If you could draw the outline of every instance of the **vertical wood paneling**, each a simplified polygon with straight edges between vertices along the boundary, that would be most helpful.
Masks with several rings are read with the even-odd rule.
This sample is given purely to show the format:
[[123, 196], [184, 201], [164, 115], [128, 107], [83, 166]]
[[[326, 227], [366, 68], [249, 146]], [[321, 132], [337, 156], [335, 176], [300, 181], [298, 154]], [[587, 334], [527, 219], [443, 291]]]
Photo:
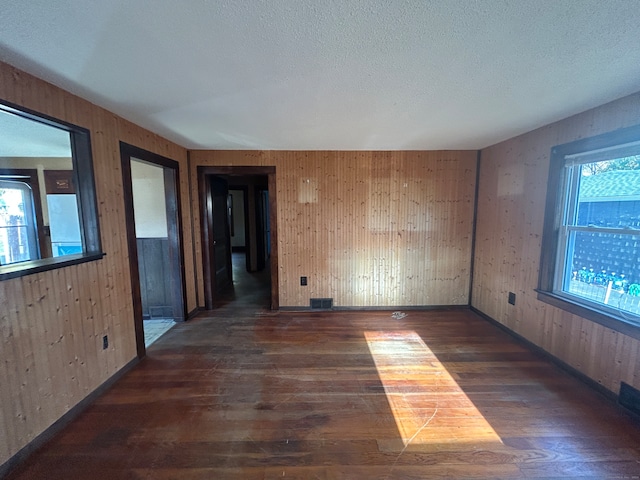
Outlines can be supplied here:
[[[468, 300], [476, 152], [357, 152], [193, 151], [190, 169], [186, 161], [186, 150], [89, 103], [0, 62], [0, 98], [90, 129], [91, 135], [103, 249], [108, 255], [99, 261], [0, 282], [0, 349], [2, 384], [0, 394], [0, 465], [136, 356], [118, 141], [123, 141], [179, 161], [187, 310], [197, 308], [196, 298], [202, 299], [202, 252], [198, 195], [188, 195], [190, 185], [197, 186], [197, 165], [276, 166], [280, 305], [306, 306], [310, 297], [333, 297], [337, 306], [394, 306], [467, 304]], [[473, 305], [615, 392], [621, 380], [640, 388], [640, 342], [540, 302], [535, 297], [550, 147], [555, 145], [637, 123], [640, 119], [640, 95], [635, 95], [483, 150], [480, 176], [473, 297]], [[508, 290], [518, 294], [516, 307], [507, 304]], [[102, 351], [102, 335], [109, 335], [110, 348]], [[309, 287], [300, 287], [298, 277], [309, 276]]]
[[[640, 94], [636, 94], [507, 141], [483, 150], [481, 156], [472, 305], [551, 353], [612, 391], [618, 393], [620, 380], [640, 388], [640, 363], [637, 356], [639, 341], [538, 301], [534, 290], [537, 286], [550, 150], [553, 146], [640, 123]], [[516, 306], [509, 305], [506, 298], [509, 291], [517, 293]]]
[[[136, 353], [125, 224], [122, 182], [119, 153], [120, 140], [166, 156], [180, 162], [187, 289], [187, 303], [189, 311], [196, 308], [191, 247], [186, 150], [140, 128], [94, 105], [0, 62], [0, 98], [35, 111], [90, 129], [102, 244], [106, 256], [101, 260], [0, 282], [0, 358], [2, 362], [0, 370], [0, 466], [135, 357]], [[102, 349], [102, 335], [108, 335], [110, 346], [106, 351]]]
[[[463, 305], [468, 303], [475, 180], [476, 154], [471, 151], [421, 152], [295, 152], [192, 151], [192, 184], [197, 184], [197, 166], [235, 166], [272, 165], [276, 167], [278, 210], [278, 243], [280, 278], [280, 305], [305, 307], [311, 297], [333, 297], [335, 307], [381, 307], [439, 305]], [[200, 219], [196, 198], [192, 206], [194, 225], [199, 232]], [[307, 276], [309, 281], [307, 288], [299, 285], [299, 276]], [[197, 257], [201, 258], [201, 245], [196, 244]], [[199, 285], [203, 273], [198, 270]]]

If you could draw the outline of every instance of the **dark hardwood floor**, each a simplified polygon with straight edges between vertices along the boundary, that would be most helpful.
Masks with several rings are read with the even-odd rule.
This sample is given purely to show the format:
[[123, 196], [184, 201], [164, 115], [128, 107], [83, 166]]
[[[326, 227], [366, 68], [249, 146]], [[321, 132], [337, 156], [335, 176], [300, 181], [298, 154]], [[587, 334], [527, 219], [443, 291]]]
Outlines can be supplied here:
[[[468, 310], [410, 312], [403, 319], [392, 318], [392, 312], [275, 313], [237, 297], [174, 328], [149, 348], [147, 357], [60, 434], [12, 474], [9, 479], [332, 479], [640, 479], [640, 425], [595, 391], [540, 358]], [[249, 289], [255, 295], [258, 284]]]

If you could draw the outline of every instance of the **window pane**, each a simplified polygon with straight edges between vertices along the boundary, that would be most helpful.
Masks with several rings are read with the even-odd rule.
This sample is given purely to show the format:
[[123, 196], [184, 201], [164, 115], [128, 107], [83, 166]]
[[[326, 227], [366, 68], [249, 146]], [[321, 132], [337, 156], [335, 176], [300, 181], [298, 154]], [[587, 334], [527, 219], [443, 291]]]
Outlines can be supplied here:
[[623, 314], [640, 315], [640, 233], [625, 235], [597, 232], [571, 231], [568, 237], [568, 247], [566, 265], [562, 291], [577, 296], [591, 302], [611, 308]]
[[594, 226], [612, 228], [640, 228], [640, 156], [634, 156], [585, 164], [580, 166], [580, 176], [576, 225], [585, 226]]
[[47, 202], [50, 224], [50, 237], [53, 257], [72, 254], [82, 253], [82, 243], [79, 219], [77, 200], [75, 195], [54, 194], [56, 195], [47, 195]]
[[33, 208], [33, 201], [30, 188], [25, 183], [10, 181], [0, 181], [0, 266], [39, 258], [36, 240], [35, 218]]

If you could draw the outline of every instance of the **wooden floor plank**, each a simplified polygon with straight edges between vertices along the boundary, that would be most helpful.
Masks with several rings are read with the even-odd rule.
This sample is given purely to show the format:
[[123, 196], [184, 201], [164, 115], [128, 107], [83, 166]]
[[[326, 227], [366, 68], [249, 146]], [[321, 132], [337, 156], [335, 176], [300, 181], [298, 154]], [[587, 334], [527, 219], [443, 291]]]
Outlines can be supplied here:
[[148, 356], [56, 437], [9, 476], [10, 480], [50, 478], [99, 479], [454, 479], [640, 479], [640, 425], [606, 399], [468, 310], [410, 311], [404, 319], [393, 319], [390, 312], [269, 312], [257, 300], [255, 287], [248, 302], [239, 287], [232, 299], [186, 323], [177, 325], [148, 349]]

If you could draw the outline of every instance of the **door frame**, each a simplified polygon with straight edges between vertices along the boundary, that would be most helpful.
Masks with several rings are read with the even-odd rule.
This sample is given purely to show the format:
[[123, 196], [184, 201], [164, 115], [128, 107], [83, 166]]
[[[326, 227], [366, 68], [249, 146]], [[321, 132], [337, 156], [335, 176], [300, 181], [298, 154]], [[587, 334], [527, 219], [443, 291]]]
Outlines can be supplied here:
[[146, 354], [144, 335], [142, 303], [140, 284], [140, 275], [138, 261], [138, 252], [135, 225], [133, 194], [131, 171], [131, 159], [134, 158], [171, 170], [173, 174], [173, 182], [167, 182], [171, 178], [165, 169], [165, 196], [167, 211], [167, 221], [170, 256], [177, 259], [177, 268], [171, 269], [171, 282], [176, 285], [180, 285], [180, 289], [173, 289], [173, 307], [178, 309], [182, 314], [183, 319], [187, 319], [186, 302], [186, 284], [184, 278], [184, 261], [180, 188], [179, 166], [178, 162], [121, 141], [120, 150], [123, 184], [127, 242], [129, 254], [129, 261], [136, 341], [137, 358], [143, 358]]
[[270, 259], [271, 291], [271, 310], [279, 310], [278, 257], [277, 224], [276, 166], [197, 166], [197, 174], [200, 209], [203, 264], [204, 299], [205, 309], [209, 310], [213, 308], [215, 297], [214, 271], [213, 266], [214, 259], [213, 252], [213, 224], [212, 217], [213, 209], [209, 176], [267, 176], [268, 180], [269, 201], [270, 205], [269, 215], [271, 228], [271, 255]]
[[255, 185], [254, 188], [254, 194], [256, 210], [252, 213], [255, 215], [256, 227], [256, 264], [259, 271], [266, 266], [265, 262], [267, 257], [266, 252], [266, 244], [265, 237], [267, 233], [267, 226], [264, 220], [264, 213], [263, 209], [265, 208], [263, 193], [265, 190], [260, 186]]

